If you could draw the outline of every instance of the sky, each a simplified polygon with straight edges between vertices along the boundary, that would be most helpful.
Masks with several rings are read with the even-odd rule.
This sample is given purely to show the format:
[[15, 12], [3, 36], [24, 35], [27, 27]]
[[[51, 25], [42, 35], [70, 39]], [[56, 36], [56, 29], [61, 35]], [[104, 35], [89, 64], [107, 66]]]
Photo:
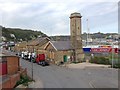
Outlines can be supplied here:
[[[59, 35], [70, 35], [70, 21], [69, 17], [71, 13], [77, 12], [81, 13], [82, 17], [82, 33], [86, 32], [87, 33], [88, 33], [88, 29], [89, 27], [89, 33], [95, 33], [99, 32], [106, 33], [118, 33], [118, 1], [120, 0], [90, 0], [89, 2], [86, 0], [43, 0], [18, 0], [0, 0], [0, 25], [1, 25], [5, 27], [12, 28], [31, 29], [37, 31], [41, 31], [46, 34], [50, 36]], [[88, 28], [87, 26], [87, 18], [88, 19]]]

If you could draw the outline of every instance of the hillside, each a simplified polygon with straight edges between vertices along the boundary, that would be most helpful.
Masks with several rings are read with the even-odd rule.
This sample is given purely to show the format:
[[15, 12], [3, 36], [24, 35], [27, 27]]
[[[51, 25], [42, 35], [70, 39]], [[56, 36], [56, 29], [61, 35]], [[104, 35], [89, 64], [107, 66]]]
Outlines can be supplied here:
[[22, 41], [20, 40], [25, 41], [30, 40], [36, 38], [40, 36], [42, 37], [46, 36], [48, 36], [40, 31], [36, 31], [23, 29], [15, 28], [8, 28], [2, 27], [2, 36], [6, 38], [6, 41], [15, 41], [13, 40], [18, 41]]
[[[7, 28], [0, 26], [0, 32], [2, 29], [2, 36], [6, 38], [6, 41], [22, 41], [20, 40], [24, 41], [28, 41], [32, 39], [34, 39], [40, 36], [43, 37], [44, 37], [48, 36], [40, 31], [36, 31], [23, 29], [15, 28]], [[91, 39], [102, 38], [107, 38], [118, 39], [118, 36], [117, 38], [118, 34], [116, 33], [106, 33], [106, 34], [98, 32], [98, 33], [89, 34], [89, 37], [93, 38]], [[50, 36], [51, 40], [58, 41], [65, 41], [70, 40], [70, 36], [69, 35], [67, 36], [68, 35], [64, 36], [60, 35], [61, 36]], [[86, 40], [87, 36], [87, 33], [85, 33], [81, 35], [82, 39], [82, 40]]]
[[[101, 38], [102, 40], [102, 38], [111, 39], [117, 39], [118, 41], [118, 34], [116, 33], [105, 33], [107, 34], [103, 33], [98, 32], [98, 33], [89, 34], [89, 37], [93, 39], [97, 39]], [[70, 40], [70, 36], [68, 35], [64, 36], [60, 35], [61, 36], [51, 36], [50, 38], [55, 41], [65, 41]], [[85, 33], [83, 34], [82, 34], [81, 38], [82, 36], [82, 40], [86, 40], [87, 38], [87, 34]]]

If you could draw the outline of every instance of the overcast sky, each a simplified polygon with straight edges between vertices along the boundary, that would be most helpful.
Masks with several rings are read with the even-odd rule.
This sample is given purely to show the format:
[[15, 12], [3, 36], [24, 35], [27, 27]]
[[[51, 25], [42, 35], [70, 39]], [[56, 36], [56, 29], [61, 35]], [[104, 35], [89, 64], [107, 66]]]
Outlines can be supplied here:
[[0, 0], [0, 25], [7, 27], [21, 28], [24, 29], [31, 29], [44, 32], [46, 34], [51, 36], [52, 35], [69, 35], [70, 33], [70, 21], [69, 17], [71, 13], [76, 12], [77, 12], [81, 13], [82, 17], [82, 33], [85, 32], [87, 32], [87, 24], [86, 19], [88, 19], [88, 25], [90, 29], [90, 33], [102, 32], [103, 33], [118, 33], [118, 1], [120, 0], [95, 0], [97, 1], [92, 0], [89, 2], [86, 1], [88, 0], [58, 0], [43, 0], [45, 1], [37, 0], [26, 0], [26, 2], [23, 0]]

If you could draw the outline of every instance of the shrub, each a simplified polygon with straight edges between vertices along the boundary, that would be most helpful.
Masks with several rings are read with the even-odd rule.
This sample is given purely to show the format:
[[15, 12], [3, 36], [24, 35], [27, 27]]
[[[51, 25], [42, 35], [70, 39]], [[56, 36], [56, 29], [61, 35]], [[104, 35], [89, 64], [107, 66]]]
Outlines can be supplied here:
[[90, 62], [92, 63], [101, 64], [109, 65], [110, 64], [109, 59], [110, 58], [104, 57], [93, 57], [95, 58], [91, 58]]
[[112, 67], [115, 68], [119, 68], [120, 70], [120, 64], [116, 64]]
[[21, 84], [25, 85], [23, 86], [28, 86], [28, 82], [29, 82], [33, 81], [26, 75], [20, 75], [20, 80], [18, 81], [17, 82], [15, 86], [15, 87]]

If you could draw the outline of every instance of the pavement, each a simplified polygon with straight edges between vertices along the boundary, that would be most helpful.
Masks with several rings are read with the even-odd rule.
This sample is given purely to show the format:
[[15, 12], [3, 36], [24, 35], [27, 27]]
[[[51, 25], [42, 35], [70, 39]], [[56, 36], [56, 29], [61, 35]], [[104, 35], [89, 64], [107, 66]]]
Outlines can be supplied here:
[[112, 66], [110, 65], [106, 65], [100, 64], [96, 64], [85, 62], [81, 63], [73, 64], [75, 63], [69, 64], [67, 64], [66, 67], [71, 68], [81, 69], [88, 68], [92, 68], [90, 67], [95, 68], [108, 68]]
[[[22, 59], [20, 60], [20, 64], [23, 68], [27, 68], [27, 73], [31, 78], [32, 76], [32, 69], [33, 71], [33, 79], [36, 81], [29, 85], [29, 88], [118, 88], [118, 71], [114, 69], [108, 68], [102, 68], [100, 67], [96, 68], [93, 64], [87, 63], [86, 65], [86, 63], [71, 65], [68, 67], [72, 66], [72, 68], [68, 68], [61, 66], [52, 65], [44, 67], [40, 66], [35, 63], [32, 64], [31, 62]], [[85, 65], [88, 67], [88, 66], [92, 66], [94, 67], [84, 68], [79, 68], [82, 67]], [[33, 64], [33, 69], [32, 67]], [[78, 68], [75, 68], [76, 67]]]

